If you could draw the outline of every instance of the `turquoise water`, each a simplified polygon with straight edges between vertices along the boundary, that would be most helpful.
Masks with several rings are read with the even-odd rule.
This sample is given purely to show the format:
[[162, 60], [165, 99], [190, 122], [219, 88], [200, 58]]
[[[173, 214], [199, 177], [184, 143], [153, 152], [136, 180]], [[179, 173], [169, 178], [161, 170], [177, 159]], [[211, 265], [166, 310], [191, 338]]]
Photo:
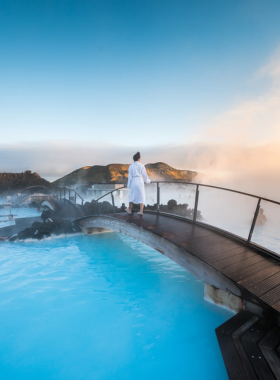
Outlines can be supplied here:
[[[36, 208], [32, 208], [23, 207], [19, 208], [12, 208], [12, 212], [11, 212], [14, 216], [15, 219], [19, 218], [32, 217], [37, 216], [41, 216], [42, 211], [38, 212]], [[8, 216], [10, 212], [9, 210], [5, 210], [6, 217], [4, 222], [4, 216], [3, 218], [4, 213], [4, 209], [0, 209], [0, 228], [9, 226], [15, 224], [15, 221], [10, 221], [8, 220]]]
[[116, 232], [89, 236], [78, 235], [41, 241], [6, 243], [0, 244], [0, 371], [2, 379], [41, 379], [92, 379], [96, 380], [119, 379], [228, 379], [215, 335], [214, 329], [234, 314], [203, 300], [203, 284], [170, 260], [148, 247]]

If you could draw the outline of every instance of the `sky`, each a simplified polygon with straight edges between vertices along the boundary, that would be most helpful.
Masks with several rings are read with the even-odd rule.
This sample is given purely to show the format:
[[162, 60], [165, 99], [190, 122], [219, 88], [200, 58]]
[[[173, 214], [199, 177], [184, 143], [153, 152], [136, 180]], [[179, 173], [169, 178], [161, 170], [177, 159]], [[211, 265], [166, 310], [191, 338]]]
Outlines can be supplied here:
[[[276, 0], [200, 0], [196, 1], [180, 0], [135, 0], [131, 1], [115, 0], [74, 0], [0, 1], [0, 171], [20, 172], [29, 168], [48, 178], [56, 178], [82, 166], [115, 162], [129, 163], [134, 152], [141, 149], [144, 163], [162, 161], [181, 168], [215, 172], [217, 176], [229, 172], [233, 161], [240, 165], [233, 157], [239, 152], [239, 159], [244, 163], [243, 154], [250, 157], [247, 173], [254, 173], [252, 166], [258, 166], [258, 160], [269, 152], [270, 160], [267, 164], [272, 171], [280, 169], [275, 162], [279, 159], [277, 146], [280, 142], [280, 2]], [[259, 148], [262, 153], [250, 155]]]

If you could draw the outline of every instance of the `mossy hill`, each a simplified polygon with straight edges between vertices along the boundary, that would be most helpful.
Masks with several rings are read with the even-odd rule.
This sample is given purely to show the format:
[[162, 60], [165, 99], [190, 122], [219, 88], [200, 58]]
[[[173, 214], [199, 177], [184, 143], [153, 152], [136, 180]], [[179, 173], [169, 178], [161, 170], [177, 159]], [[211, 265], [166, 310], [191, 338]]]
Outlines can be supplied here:
[[[0, 194], [8, 194], [21, 191], [25, 188], [32, 186], [44, 186], [50, 189], [54, 188], [53, 184], [46, 180], [40, 177], [40, 175], [36, 173], [32, 173], [31, 171], [26, 171], [22, 173], [0, 173]], [[35, 190], [38, 191], [38, 189]], [[43, 193], [43, 188], [42, 191]]]
[[[95, 166], [86, 166], [76, 170], [53, 182], [54, 186], [67, 186], [79, 184], [108, 183], [108, 182], [117, 183], [126, 183], [128, 178], [128, 172], [129, 164], [110, 164], [106, 166], [93, 165]], [[197, 173], [189, 170], [178, 170], [164, 163], [160, 162], [159, 163], [149, 164], [146, 165], [146, 169], [149, 177], [152, 181], [161, 180], [178, 180], [189, 181], [193, 180]]]

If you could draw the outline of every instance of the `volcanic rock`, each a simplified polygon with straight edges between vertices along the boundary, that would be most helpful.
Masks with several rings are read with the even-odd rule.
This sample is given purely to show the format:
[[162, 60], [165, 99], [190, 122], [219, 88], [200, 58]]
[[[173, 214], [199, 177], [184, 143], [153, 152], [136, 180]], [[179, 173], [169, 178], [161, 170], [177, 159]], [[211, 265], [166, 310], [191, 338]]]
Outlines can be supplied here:
[[33, 186], [44, 186], [52, 190], [55, 187], [50, 182], [42, 178], [36, 173], [31, 173], [31, 171], [27, 171], [23, 173], [0, 173], [0, 193], [2, 194], [14, 192], [18, 192], [28, 187]]
[[[71, 186], [79, 184], [108, 183], [122, 183], [126, 184], [128, 179], [128, 172], [129, 164], [111, 164], [106, 166], [101, 166], [97, 165], [93, 166], [86, 166], [76, 170], [53, 182], [54, 185], [59, 186]], [[197, 174], [197, 172], [188, 170], [179, 170], [161, 162], [151, 164], [146, 165], [147, 174], [152, 181], [160, 180], [177, 181], [179, 180], [184, 181], [192, 181]]]
[[9, 240], [12, 241], [19, 240], [23, 240], [31, 238], [40, 240], [47, 236], [63, 234], [69, 234], [76, 233], [81, 231], [80, 227], [76, 224], [73, 223], [69, 220], [65, 220], [58, 217], [53, 210], [47, 210], [42, 213], [41, 217], [43, 221], [42, 222], [36, 221], [32, 224], [32, 226], [21, 231], [17, 234], [13, 235]]

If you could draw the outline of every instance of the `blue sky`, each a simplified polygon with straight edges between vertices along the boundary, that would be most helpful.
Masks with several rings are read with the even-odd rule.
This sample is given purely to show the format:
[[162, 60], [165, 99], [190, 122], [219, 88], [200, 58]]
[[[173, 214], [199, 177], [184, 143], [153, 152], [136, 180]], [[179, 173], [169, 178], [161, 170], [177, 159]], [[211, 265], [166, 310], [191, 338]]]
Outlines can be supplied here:
[[280, 44], [280, 1], [243, 0], [239, 1], [136, 1], [47, 1], [1, 1], [0, 24], [0, 43], [1, 49], [0, 72], [0, 96], [1, 106], [0, 117], [2, 141], [10, 143], [67, 139], [82, 142], [104, 142], [129, 146], [135, 138], [141, 144], [161, 145], [188, 141], [202, 124], [240, 100], [262, 92], [268, 82], [254, 80], [254, 73], [264, 65], [269, 57]]
[[[48, 178], [56, 178], [82, 166], [115, 162], [129, 162], [137, 149], [143, 152], [143, 163], [164, 161], [178, 168], [191, 168], [197, 170], [207, 170], [227, 172], [235, 159], [235, 168], [247, 162], [248, 154], [239, 153], [239, 162], [232, 156], [225, 157], [226, 152], [236, 152], [241, 145], [256, 146], [280, 142], [280, 2], [275, 0], [242, 0], [228, 1], [214, 0], [186, 1], [167, 0], [95, 1], [74, 0], [0, 1], [0, 171], [21, 171], [31, 169]], [[265, 168], [280, 159], [270, 154]], [[251, 163], [258, 168], [257, 157], [263, 158], [263, 153], [254, 155]], [[221, 153], [215, 144], [222, 144], [223, 148]], [[232, 144], [228, 151], [225, 144]], [[280, 151], [274, 147], [270, 152]], [[246, 170], [252, 172], [252, 165]]]

